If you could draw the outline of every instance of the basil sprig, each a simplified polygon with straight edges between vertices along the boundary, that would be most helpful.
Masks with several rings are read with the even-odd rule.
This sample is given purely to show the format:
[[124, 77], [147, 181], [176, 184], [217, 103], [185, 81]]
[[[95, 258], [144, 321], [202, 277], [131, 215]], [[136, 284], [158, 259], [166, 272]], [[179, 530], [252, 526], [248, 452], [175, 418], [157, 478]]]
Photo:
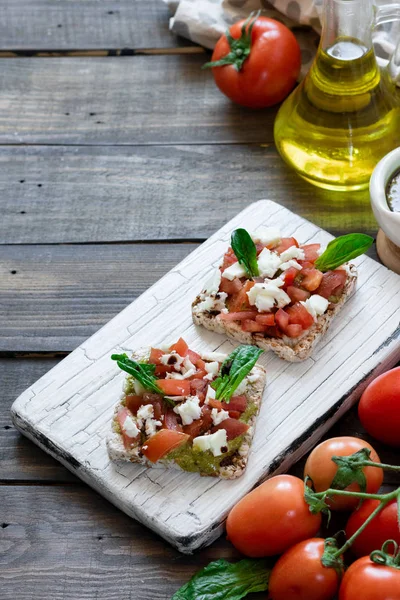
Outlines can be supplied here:
[[231, 238], [231, 246], [238, 261], [245, 269], [249, 277], [258, 276], [259, 272], [257, 261], [257, 252], [255, 244], [248, 232], [244, 229], [240, 228], [233, 231]]
[[241, 345], [232, 352], [225, 360], [222, 364], [220, 369], [219, 376], [211, 385], [216, 390], [216, 399], [228, 402], [237, 388], [254, 366], [263, 351], [259, 348], [248, 345]]
[[148, 391], [163, 395], [163, 393], [155, 383], [157, 379], [154, 374], [155, 368], [155, 364], [145, 363], [139, 363], [131, 359], [125, 354], [112, 354], [111, 359], [116, 361], [120, 369], [131, 375]]
[[171, 600], [240, 600], [250, 593], [266, 591], [268, 588], [268, 582], [270, 573], [267, 561], [263, 559], [245, 559], [235, 563], [230, 563], [224, 559], [220, 559], [211, 563], [193, 576], [191, 580], [176, 592]]
[[315, 267], [323, 272], [333, 270], [350, 260], [359, 256], [366, 252], [372, 244], [374, 240], [371, 236], [365, 234], [355, 233], [344, 235], [331, 241], [323, 253], [315, 262]]

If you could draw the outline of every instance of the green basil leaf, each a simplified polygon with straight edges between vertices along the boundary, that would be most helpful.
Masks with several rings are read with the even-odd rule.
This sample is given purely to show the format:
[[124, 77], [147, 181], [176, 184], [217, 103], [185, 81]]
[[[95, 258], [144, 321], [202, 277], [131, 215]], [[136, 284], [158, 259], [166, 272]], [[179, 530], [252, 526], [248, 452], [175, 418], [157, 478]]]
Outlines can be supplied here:
[[247, 345], [241, 345], [232, 352], [225, 360], [221, 366], [219, 377], [211, 384], [216, 391], [216, 399], [228, 402], [237, 388], [254, 366], [263, 351], [258, 347]]
[[231, 246], [239, 262], [246, 270], [249, 277], [258, 276], [259, 272], [257, 260], [257, 251], [254, 242], [248, 232], [244, 229], [239, 228], [232, 232], [231, 239]]
[[361, 255], [367, 251], [374, 241], [374, 240], [371, 236], [364, 234], [354, 233], [341, 236], [331, 241], [323, 253], [315, 262], [315, 267], [323, 272], [333, 270], [347, 262]]
[[245, 559], [235, 563], [230, 563], [224, 559], [220, 559], [211, 563], [193, 576], [191, 580], [176, 592], [171, 600], [240, 600], [250, 593], [266, 591], [268, 588], [268, 582], [270, 573], [267, 561], [262, 559]]
[[112, 354], [111, 359], [116, 361], [120, 369], [133, 376], [146, 390], [162, 395], [164, 394], [155, 383], [157, 379], [154, 375], [155, 365], [147, 363], [139, 363], [131, 359], [125, 354]]

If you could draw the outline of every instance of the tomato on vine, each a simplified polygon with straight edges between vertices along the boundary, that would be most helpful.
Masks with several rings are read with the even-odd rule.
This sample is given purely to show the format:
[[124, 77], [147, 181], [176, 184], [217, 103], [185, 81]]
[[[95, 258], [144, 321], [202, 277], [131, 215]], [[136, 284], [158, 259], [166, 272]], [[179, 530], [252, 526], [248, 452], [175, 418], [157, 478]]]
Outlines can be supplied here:
[[[398, 519], [398, 499], [394, 499], [387, 504], [355, 539], [351, 547], [352, 552], [359, 557], [369, 555], [372, 551], [382, 547], [386, 540], [391, 539], [396, 541], [400, 546], [400, 527]], [[366, 520], [380, 504], [379, 500], [371, 499], [366, 499], [356, 511], [352, 513], [348, 521], [345, 529], [347, 538], [349, 538], [363, 525]]]

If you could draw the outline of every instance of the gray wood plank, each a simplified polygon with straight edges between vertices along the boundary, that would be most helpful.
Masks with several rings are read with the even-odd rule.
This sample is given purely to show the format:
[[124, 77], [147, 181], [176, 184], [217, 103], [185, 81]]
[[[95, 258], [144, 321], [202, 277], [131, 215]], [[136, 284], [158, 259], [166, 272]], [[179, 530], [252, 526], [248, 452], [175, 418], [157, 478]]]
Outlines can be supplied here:
[[335, 234], [350, 231], [367, 231], [374, 234], [377, 228], [369, 203], [368, 192], [337, 193], [313, 187], [287, 168], [273, 146], [247, 145], [187, 145], [181, 146], [77, 147], [60, 146], [44, 147], [0, 146], [0, 242], [10, 244], [195, 239], [205, 239], [251, 202], [261, 198], [271, 198]]
[[0, 76], [0, 143], [30, 143], [119, 144], [249, 142], [269, 143], [273, 141], [272, 128], [276, 108], [256, 111], [234, 105], [216, 88], [211, 71], [200, 69], [205, 61], [205, 55], [169, 55], [165, 56], [149, 56], [90, 58], [53, 58], [49, 60], [30, 58], [3, 61]]
[[0, 408], [0, 481], [4, 482], [33, 481], [50, 482], [59, 481], [68, 482], [79, 481], [58, 462], [42, 451], [14, 428], [10, 415], [11, 404], [20, 393], [58, 363], [57, 359], [41, 359], [24, 360], [6, 359], [0, 360], [1, 385]]
[[[54, 49], [65, 50], [88, 49], [111, 49], [169, 48], [178, 46], [177, 38], [169, 32], [168, 25], [170, 15], [166, 4], [160, 0], [56, 0], [3, 0], [1, 4], [0, 35], [0, 50], [23, 50]], [[186, 46], [191, 43], [185, 40]]]
[[2, 301], [0, 324], [1, 337], [0, 352], [40, 352], [69, 351], [80, 344], [171, 269], [197, 246], [193, 244], [166, 244], [143, 245], [34, 246], [0, 246], [0, 294]]

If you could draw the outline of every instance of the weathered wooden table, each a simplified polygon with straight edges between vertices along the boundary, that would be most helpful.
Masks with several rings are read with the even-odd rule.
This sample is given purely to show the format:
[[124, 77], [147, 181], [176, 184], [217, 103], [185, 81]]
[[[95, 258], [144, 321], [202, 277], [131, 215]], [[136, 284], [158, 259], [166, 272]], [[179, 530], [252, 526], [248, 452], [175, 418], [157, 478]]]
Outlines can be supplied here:
[[[274, 147], [272, 129], [276, 109], [252, 112], [231, 104], [215, 87], [210, 73], [199, 70], [206, 57], [204, 50], [169, 34], [167, 8], [158, 0], [3, 0], [0, 17], [0, 183], [0, 329], [1, 333], [0, 466], [0, 600], [167, 599], [199, 568], [217, 557], [236, 558], [237, 554], [223, 538], [194, 557], [182, 556], [155, 535], [125, 516], [14, 430], [8, 412], [15, 397], [167, 271], [249, 202], [262, 198], [274, 199], [335, 234], [353, 231], [377, 232], [366, 192], [337, 195], [312, 187], [285, 168]], [[354, 410], [330, 434], [363, 434]], [[374, 443], [384, 461], [399, 461], [400, 456]], [[302, 464], [292, 471], [301, 475]]]

